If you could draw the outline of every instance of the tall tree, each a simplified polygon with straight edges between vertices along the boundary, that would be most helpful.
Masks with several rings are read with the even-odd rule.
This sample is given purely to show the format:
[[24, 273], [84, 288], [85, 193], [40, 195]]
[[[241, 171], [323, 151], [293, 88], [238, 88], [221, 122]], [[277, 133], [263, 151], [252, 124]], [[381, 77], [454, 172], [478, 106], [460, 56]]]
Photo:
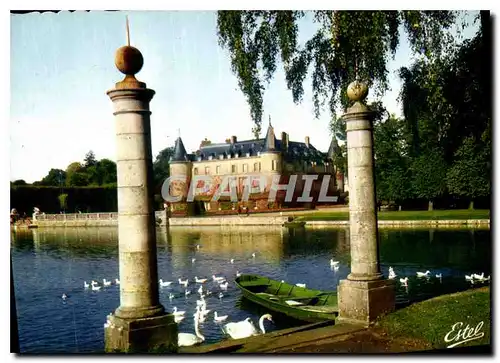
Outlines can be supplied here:
[[161, 188], [163, 183], [170, 175], [170, 168], [169, 170], [170, 163], [170, 159], [174, 153], [174, 147], [167, 147], [159, 152], [153, 164], [153, 169], [155, 189]]
[[298, 45], [299, 22], [307, 13], [302, 11], [218, 11], [217, 30], [220, 45], [230, 52], [232, 72], [237, 76], [240, 88], [247, 99], [254, 124], [253, 133], [260, 134], [263, 109], [263, 91], [272, 78], [280, 61], [283, 65], [288, 87], [292, 92], [294, 102], [299, 103], [302, 99], [304, 92], [303, 83], [312, 64], [312, 86], [315, 115], [319, 116], [322, 107], [327, 101], [333, 116], [338, 105], [346, 106], [348, 102], [346, 95], [347, 85], [358, 77], [372, 85], [375, 93], [382, 94], [388, 87], [388, 74], [387, 65], [388, 57], [395, 54], [400, 38], [400, 24], [406, 31], [413, 52], [428, 56], [442, 51], [443, 39], [450, 34], [445, 32], [455, 21], [457, 13], [452, 11], [315, 11], [311, 13], [313, 20], [317, 25], [317, 32], [302, 46]]
[[43, 177], [41, 181], [41, 185], [48, 186], [64, 186], [66, 183], [66, 173], [64, 170], [52, 168], [49, 172], [47, 176]]
[[84, 167], [88, 168], [89, 167], [96, 165], [97, 161], [94, 153], [91, 149], [85, 156], [84, 161]]

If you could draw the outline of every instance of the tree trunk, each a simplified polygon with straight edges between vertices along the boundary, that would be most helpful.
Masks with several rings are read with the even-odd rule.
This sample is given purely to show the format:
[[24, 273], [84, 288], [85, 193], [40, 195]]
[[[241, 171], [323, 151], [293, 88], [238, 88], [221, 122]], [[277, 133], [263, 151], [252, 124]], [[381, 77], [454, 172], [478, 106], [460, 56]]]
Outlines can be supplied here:
[[469, 205], [468, 209], [470, 210], [474, 210], [474, 201], [472, 198], [469, 203]]
[[430, 200], [428, 202], [428, 211], [433, 211], [433, 202], [434, 201]]

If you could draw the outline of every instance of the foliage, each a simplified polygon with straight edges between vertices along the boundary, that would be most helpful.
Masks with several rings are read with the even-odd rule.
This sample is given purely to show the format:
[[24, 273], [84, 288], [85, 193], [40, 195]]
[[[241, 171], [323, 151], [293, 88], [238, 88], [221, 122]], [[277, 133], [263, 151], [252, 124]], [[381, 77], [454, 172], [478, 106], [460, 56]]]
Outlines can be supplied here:
[[200, 146], [200, 148], [204, 146], [211, 145], [212, 143], [211, 141], [206, 138], [205, 139], [201, 141], [199, 148]]
[[288, 87], [291, 91], [295, 103], [301, 102], [304, 92], [303, 83], [312, 65], [312, 82], [313, 100], [316, 118], [320, 115], [321, 109], [327, 101], [332, 115], [336, 113], [336, 105], [347, 106], [346, 89], [348, 84], [358, 77], [367, 81], [379, 96], [388, 88], [387, 67], [388, 56], [395, 54], [400, 38], [400, 24], [406, 29], [411, 48], [414, 52], [428, 56], [441, 53], [445, 32], [455, 21], [456, 13], [451, 11], [321, 11], [307, 12], [308, 17], [312, 15], [317, 29], [316, 34], [301, 47], [298, 43], [299, 23], [307, 14], [302, 11], [218, 11], [217, 30], [220, 46], [229, 50], [233, 74], [237, 76], [240, 88], [247, 99], [254, 124], [253, 133], [258, 135], [261, 130], [264, 85], [270, 82], [280, 61], [283, 66]]
[[13, 185], [27, 185], [27, 182], [26, 181], [22, 179], [17, 179], [19, 180], [16, 180], [10, 183]]
[[50, 186], [64, 186], [66, 183], [66, 173], [64, 170], [51, 168], [47, 176], [43, 177], [41, 181], [41, 185]]
[[399, 202], [403, 200], [412, 198], [411, 189], [411, 182], [409, 170], [409, 165], [410, 161], [407, 156], [407, 146], [404, 138], [402, 134], [402, 128], [404, 121], [392, 115], [384, 122], [378, 122], [374, 128], [374, 145], [375, 163], [376, 185], [377, 200], [395, 201]]
[[94, 152], [91, 150], [85, 155], [84, 162], [84, 166], [87, 168], [93, 166], [97, 163]]
[[164, 181], [170, 176], [170, 159], [174, 153], [174, 147], [167, 147], [159, 152], [153, 164], [153, 171], [155, 190], [160, 191]]
[[10, 191], [10, 200], [11, 208], [16, 208], [20, 213], [24, 212], [31, 214], [34, 206], [38, 206], [42, 212], [49, 213], [59, 213], [61, 209], [60, 198], [60, 194], [66, 194], [66, 211], [73, 213], [78, 211], [87, 212], [117, 212], [117, 191], [116, 187], [62, 187], [35, 186], [29, 185], [27, 186], [11, 186]]
[[484, 151], [487, 147], [480, 147], [476, 142], [473, 137], [469, 137], [464, 140], [462, 145], [455, 154], [456, 159], [452, 166], [449, 170], [447, 176], [447, 185], [451, 193], [456, 195], [468, 197], [472, 199], [481, 196], [487, 196], [491, 194], [490, 185], [491, 176], [488, 170], [488, 160], [487, 155]]
[[63, 193], [58, 196], [59, 203], [62, 210], [66, 210], [67, 206], [67, 201], [68, 195], [67, 193]]
[[442, 154], [439, 150], [426, 150], [419, 156], [413, 159], [411, 163], [410, 168], [412, 175], [412, 186], [413, 192], [417, 197], [427, 199], [431, 202], [436, 198], [444, 194], [446, 187], [446, 177], [447, 167]]

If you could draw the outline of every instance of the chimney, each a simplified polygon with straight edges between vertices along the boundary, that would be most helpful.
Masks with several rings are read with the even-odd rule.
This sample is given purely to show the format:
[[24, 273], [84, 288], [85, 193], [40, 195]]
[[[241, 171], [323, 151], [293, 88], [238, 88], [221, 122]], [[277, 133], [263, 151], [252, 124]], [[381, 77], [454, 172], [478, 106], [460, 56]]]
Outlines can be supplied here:
[[233, 135], [232, 137], [231, 135], [231, 144], [235, 144], [237, 141], [237, 137]]
[[281, 138], [282, 146], [283, 150], [287, 150], [289, 145], [289, 143], [288, 134], [286, 132], [282, 132], [281, 134]]
[[309, 136], [307, 136], [305, 137], [305, 141], [306, 147], [308, 147], [309, 149], [310, 144], [310, 140]]

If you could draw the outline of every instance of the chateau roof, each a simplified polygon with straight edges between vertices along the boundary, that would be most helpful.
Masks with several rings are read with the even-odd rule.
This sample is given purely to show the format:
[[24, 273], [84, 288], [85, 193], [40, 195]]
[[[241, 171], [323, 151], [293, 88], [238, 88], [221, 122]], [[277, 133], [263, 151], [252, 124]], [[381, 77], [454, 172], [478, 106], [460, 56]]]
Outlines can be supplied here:
[[170, 159], [171, 162], [180, 162], [189, 161], [190, 159], [183, 144], [182, 140], [179, 136], [175, 142], [175, 147], [173, 156]]

